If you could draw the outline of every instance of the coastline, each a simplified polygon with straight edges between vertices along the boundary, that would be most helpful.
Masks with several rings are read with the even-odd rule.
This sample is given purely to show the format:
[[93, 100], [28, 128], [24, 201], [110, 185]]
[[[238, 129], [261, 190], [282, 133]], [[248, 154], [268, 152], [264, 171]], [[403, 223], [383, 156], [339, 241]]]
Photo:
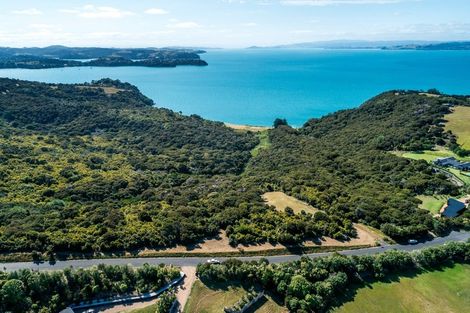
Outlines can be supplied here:
[[232, 129], [240, 131], [244, 131], [259, 132], [265, 131], [270, 129], [273, 127], [263, 126], [259, 126], [245, 125], [228, 123], [224, 123], [225, 126]]

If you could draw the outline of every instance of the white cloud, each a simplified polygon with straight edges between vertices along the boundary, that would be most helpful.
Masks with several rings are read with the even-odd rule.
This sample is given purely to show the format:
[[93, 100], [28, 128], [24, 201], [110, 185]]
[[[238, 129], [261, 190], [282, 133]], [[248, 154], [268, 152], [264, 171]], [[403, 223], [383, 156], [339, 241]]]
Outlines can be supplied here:
[[199, 24], [195, 22], [187, 21], [189, 22], [179, 22], [167, 25], [168, 28], [183, 29], [192, 29], [199, 28], [203, 27]]
[[248, 27], [254, 27], [258, 25], [257, 23], [253, 22], [249, 22], [241, 24], [241, 26]]
[[407, 1], [421, 1], [419, 0], [281, 0], [280, 3], [284, 5], [308, 6], [326, 6], [331, 5], [352, 4], [389, 4], [402, 2]]
[[16, 10], [12, 11], [13, 14], [22, 15], [31, 15], [29, 16], [37, 15], [41, 15], [43, 14], [42, 11], [39, 10], [35, 8], [28, 8], [30, 9]]
[[132, 12], [116, 8], [107, 6], [102, 6], [86, 5], [80, 8], [70, 9], [66, 9], [58, 10], [63, 13], [75, 14], [79, 17], [92, 19], [95, 18], [99, 19], [102, 18], [121, 18], [136, 14]]
[[144, 13], [152, 15], [164, 15], [169, 13], [169, 12], [163, 9], [157, 8], [150, 8], [146, 10], [145, 11]]

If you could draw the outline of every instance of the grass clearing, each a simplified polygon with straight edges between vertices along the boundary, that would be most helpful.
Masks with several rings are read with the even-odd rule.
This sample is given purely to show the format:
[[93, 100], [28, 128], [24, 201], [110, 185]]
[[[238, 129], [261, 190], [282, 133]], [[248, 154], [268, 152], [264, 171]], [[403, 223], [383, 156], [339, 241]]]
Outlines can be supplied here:
[[262, 149], [266, 149], [270, 147], [271, 144], [269, 139], [269, 135], [267, 130], [261, 132], [259, 132], [258, 137], [260, 142], [259, 143], [251, 152], [252, 156], [255, 157], [257, 156]]
[[446, 202], [448, 200], [449, 196], [441, 195], [427, 196], [421, 195], [416, 197], [423, 202], [419, 206], [419, 208], [427, 210], [431, 213], [434, 214], [438, 214], [440, 210]]
[[455, 135], [456, 135], [458, 144], [462, 146], [465, 149], [470, 149], [470, 107], [459, 106], [455, 107], [452, 113], [447, 115], [444, 117], [447, 121], [445, 126], [445, 130], [450, 131]]
[[438, 271], [426, 272], [415, 277], [401, 277], [398, 282], [387, 283], [385, 282], [378, 282], [358, 289], [353, 301], [344, 304], [332, 312], [339, 313], [419, 313], [423, 312], [432, 313], [454, 313], [467, 312], [470, 307], [470, 265], [466, 264], [457, 264], [457, 265]]
[[[224, 307], [233, 305], [247, 292], [243, 287], [238, 285], [234, 286], [220, 283], [209, 286], [198, 280], [194, 284], [191, 290], [191, 294], [185, 307], [183, 313], [218, 313], [222, 312]], [[283, 313], [288, 311], [269, 297], [265, 299], [261, 299], [258, 304], [248, 311], [246, 312], [267, 313]]]
[[288, 207], [292, 208], [295, 214], [299, 214], [302, 210], [308, 213], [314, 213], [318, 211], [317, 209], [307, 203], [290, 196], [282, 192], [268, 192], [264, 194], [263, 193], [262, 197], [268, 205], [273, 206], [279, 211], [283, 212], [287, 206]]

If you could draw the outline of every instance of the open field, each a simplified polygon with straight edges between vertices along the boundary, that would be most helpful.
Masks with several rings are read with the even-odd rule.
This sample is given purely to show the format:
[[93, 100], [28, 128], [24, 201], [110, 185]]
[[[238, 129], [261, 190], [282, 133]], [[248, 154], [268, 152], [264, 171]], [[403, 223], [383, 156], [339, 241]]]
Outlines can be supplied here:
[[[247, 292], [242, 286], [229, 286], [225, 284], [216, 284], [213, 286], [209, 287], [200, 281], [196, 281], [192, 288], [190, 297], [184, 309], [183, 313], [218, 313], [222, 312], [224, 307], [233, 305]], [[260, 299], [260, 303], [247, 312], [266, 313], [283, 313], [288, 311], [269, 297], [265, 299]]]
[[470, 265], [456, 265], [451, 268], [446, 268], [441, 271], [426, 272], [413, 278], [409, 277], [400, 278], [398, 282], [387, 283], [383, 282], [377, 282], [357, 290], [354, 300], [344, 304], [332, 312], [338, 313], [419, 313], [423, 312], [430, 313], [458, 313], [469, 312], [470, 304]]
[[428, 210], [430, 213], [434, 214], [438, 214], [440, 210], [446, 202], [449, 197], [449, 196], [440, 195], [428, 196], [421, 195], [416, 197], [422, 201], [422, 204], [418, 206], [422, 209]]
[[295, 214], [299, 214], [302, 210], [308, 213], [314, 213], [319, 210], [315, 208], [307, 203], [290, 196], [282, 192], [268, 192], [264, 194], [263, 193], [262, 197], [268, 205], [273, 206], [279, 211], [284, 211], [286, 207], [292, 208]]
[[453, 134], [457, 136], [457, 142], [465, 149], [470, 149], [470, 107], [458, 106], [460, 107], [455, 107], [453, 113], [449, 114], [444, 117], [447, 121], [445, 126], [445, 130], [452, 131]]
[[252, 156], [255, 157], [259, 154], [259, 152], [263, 149], [269, 148], [270, 144], [268, 131], [262, 131], [258, 133], [258, 137], [260, 141], [258, 145], [251, 151]]

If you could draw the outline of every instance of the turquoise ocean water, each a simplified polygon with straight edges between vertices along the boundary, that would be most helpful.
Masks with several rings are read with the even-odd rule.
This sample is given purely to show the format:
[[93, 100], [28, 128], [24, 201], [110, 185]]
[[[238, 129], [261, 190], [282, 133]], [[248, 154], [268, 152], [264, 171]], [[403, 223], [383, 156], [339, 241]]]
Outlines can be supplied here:
[[422, 89], [437, 88], [443, 92], [457, 94], [470, 94], [470, 51], [391, 51], [369, 50], [215, 50], [201, 56], [210, 64], [206, 67], [148, 68], [138, 67], [96, 68], [69, 68], [38, 70], [8, 69], [0, 70], [0, 77], [7, 77], [48, 82], [77, 83], [108, 77], [129, 82], [137, 86], [144, 94], [153, 99], [158, 106], [165, 107], [188, 114], [198, 114], [205, 118], [238, 124], [261, 125], [270, 125], [276, 117], [287, 118], [290, 124], [300, 127], [309, 117], [318, 117], [337, 110], [355, 107], [381, 92], [392, 89]]

